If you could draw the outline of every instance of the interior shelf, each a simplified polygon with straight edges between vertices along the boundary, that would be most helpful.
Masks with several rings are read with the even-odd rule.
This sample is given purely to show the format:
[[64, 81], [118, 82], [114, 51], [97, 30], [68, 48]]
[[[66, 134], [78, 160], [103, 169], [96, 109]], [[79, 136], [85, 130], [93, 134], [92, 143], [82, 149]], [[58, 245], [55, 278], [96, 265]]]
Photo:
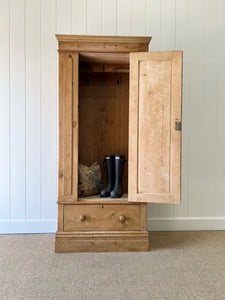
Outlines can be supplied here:
[[121, 198], [112, 198], [108, 197], [104, 198], [99, 196], [101, 195], [88, 196], [84, 197], [80, 197], [79, 196], [78, 201], [71, 200], [61, 200], [56, 203], [61, 204], [97, 204], [95, 203], [104, 204], [129, 204], [128, 199], [128, 194], [126, 193], [124, 193]]
[[114, 202], [118, 203], [118, 202], [122, 203], [120, 202], [128, 202], [128, 194], [126, 193], [124, 194], [123, 194], [121, 198], [115, 198], [105, 197], [107, 198], [101, 197], [98, 195], [84, 197], [80, 197], [79, 196], [78, 201], [83, 202], [92, 202], [90, 201], [102, 203], [103, 202], [108, 202], [106, 203], [110, 202], [110, 203]]

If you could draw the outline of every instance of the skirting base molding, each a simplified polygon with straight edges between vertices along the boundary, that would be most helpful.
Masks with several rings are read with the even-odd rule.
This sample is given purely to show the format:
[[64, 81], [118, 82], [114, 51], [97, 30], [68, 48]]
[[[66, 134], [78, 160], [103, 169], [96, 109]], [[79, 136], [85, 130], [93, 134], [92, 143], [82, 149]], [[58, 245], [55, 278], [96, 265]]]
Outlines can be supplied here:
[[[225, 217], [220, 218], [187, 218], [165, 219], [152, 219], [148, 218], [147, 223], [147, 227], [149, 231], [183, 231], [206, 230], [225, 230]], [[20, 220], [16, 220], [12, 221], [6, 220], [0, 220], [0, 234], [21, 234], [44, 233], [55, 233], [57, 229], [57, 221], [52, 219], [50, 220], [26, 220], [28, 221]]]
[[55, 253], [70, 252], [118, 252], [145, 251], [149, 251], [149, 236], [148, 232], [129, 231], [125, 232], [111, 232], [107, 231], [95, 232], [76, 232], [72, 232], [68, 233], [64, 232], [57, 232], [55, 242]]
[[222, 218], [187, 218], [165, 219], [152, 219], [148, 218], [147, 221], [147, 227], [149, 231], [191, 231], [212, 230], [225, 230], [225, 219], [224, 217]]
[[15, 220], [7, 221], [9, 220], [3, 221], [1, 219], [0, 224], [0, 234], [28, 234], [55, 233], [57, 229], [57, 221], [55, 220], [25, 220], [27, 221], [21, 220]]

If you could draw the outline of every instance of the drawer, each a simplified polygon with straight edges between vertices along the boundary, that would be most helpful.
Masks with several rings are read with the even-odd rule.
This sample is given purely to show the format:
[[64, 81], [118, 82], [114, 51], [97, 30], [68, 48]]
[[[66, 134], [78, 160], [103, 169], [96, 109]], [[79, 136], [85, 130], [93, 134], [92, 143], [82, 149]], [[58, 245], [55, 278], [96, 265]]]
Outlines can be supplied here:
[[122, 205], [110, 205], [106, 204], [102, 205], [97, 204], [93, 205], [64, 205], [64, 231], [80, 231], [84, 230], [89, 231], [96, 231], [100, 230], [104, 231], [137, 230], [141, 230], [141, 206], [139, 205], [128, 204]]

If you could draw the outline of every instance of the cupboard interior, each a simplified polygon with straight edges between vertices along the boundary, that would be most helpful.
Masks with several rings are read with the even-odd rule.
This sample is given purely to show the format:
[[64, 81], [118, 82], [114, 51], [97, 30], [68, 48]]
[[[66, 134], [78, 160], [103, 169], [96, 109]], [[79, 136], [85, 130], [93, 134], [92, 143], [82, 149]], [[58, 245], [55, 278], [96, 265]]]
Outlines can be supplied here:
[[[87, 53], [79, 55], [79, 162], [89, 166], [96, 161], [101, 165], [103, 188], [107, 185], [107, 179], [106, 168], [103, 164], [104, 156], [111, 154], [124, 154], [128, 160], [128, 122], [129, 100], [129, 54], [117, 53]], [[126, 195], [128, 189], [128, 163], [126, 161], [123, 176], [123, 190]], [[86, 198], [82, 196], [81, 200]]]

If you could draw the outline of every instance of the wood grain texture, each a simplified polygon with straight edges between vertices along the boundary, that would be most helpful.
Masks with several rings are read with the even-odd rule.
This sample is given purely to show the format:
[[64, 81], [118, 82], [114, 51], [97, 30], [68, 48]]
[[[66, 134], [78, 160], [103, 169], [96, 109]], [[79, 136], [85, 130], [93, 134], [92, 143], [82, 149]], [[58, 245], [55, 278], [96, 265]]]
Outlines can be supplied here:
[[79, 63], [78, 58], [79, 60], [79, 56], [76, 52], [71, 55], [72, 57], [73, 66], [72, 87], [73, 102], [72, 115], [72, 151], [73, 155], [72, 164], [72, 193], [76, 201], [78, 198], [78, 158], [79, 144], [78, 146], [79, 133], [78, 129], [79, 125], [79, 116], [78, 114], [79, 106]]
[[[64, 231], [85, 231], [89, 230], [96, 231], [101, 230], [110, 231], [129, 230], [133, 230], [137, 231], [141, 229], [141, 205], [123, 205], [119, 204], [117, 205], [99, 204], [101, 205], [96, 204], [94, 205], [64, 205]], [[84, 216], [82, 221], [81, 216]]]
[[63, 102], [63, 141], [64, 149], [63, 162], [64, 168], [63, 172], [64, 182], [64, 195], [72, 195], [72, 182], [73, 178], [72, 174], [73, 170], [73, 146], [72, 141], [73, 129], [72, 125], [73, 105], [73, 90], [72, 86], [73, 76], [73, 60], [71, 55], [64, 55], [63, 68], [63, 80], [62, 84], [63, 94], [63, 98], [59, 100]]
[[[103, 185], [106, 186], [106, 169], [103, 165], [104, 156], [108, 154], [123, 154], [128, 158], [128, 104], [129, 98], [128, 94], [129, 84], [128, 80], [129, 80], [128, 74], [100, 74], [94, 73], [90, 74], [86, 74], [80, 73], [79, 98], [79, 162], [90, 166], [93, 162], [98, 161], [102, 168]], [[127, 191], [127, 180], [128, 175], [127, 170], [127, 163], [125, 163], [123, 182], [124, 193]]]
[[80, 52], [79, 54], [80, 62], [83, 63], [97, 63], [114, 64], [118, 63], [119, 64], [129, 64], [129, 53], [84, 53]]
[[129, 191], [128, 195], [130, 201], [157, 202], [173, 203], [180, 202], [180, 157], [181, 135], [180, 131], [175, 130], [175, 122], [181, 121], [181, 90], [182, 68], [182, 52], [154, 52], [152, 53], [141, 53], [131, 54], [130, 91], [130, 112], [129, 110], [130, 123], [129, 138], [131, 139], [129, 143]]
[[63, 231], [64, 229], [64, 205], [62, 204], [58, 204], [58, 231]]
[[[56, 252], [87, 251], [124, 251], [129, 249], [139, 251], [148, 250], [148, 234], [146, 234], [146, 204], [129, 204], [125, 199], [99, 200], [99, 197], [80, 198], [78, 203], [77, 194], [74, 198], [74, 193], [77, 189], [77, 180], [74, 186], [73, 172], [77, 174], [78, 161], [86, 165], [91, 165], [94, 161], [103, 162], [105, 154], [123, 154], [128, 157], [128, 138], [129, 80], [128, 73], [111, 73], [105, 72], [104, 63], [108, 64], [108, 71], [119, 64], [121, 70], [126, 65], [126, 72], [129, 72], [128, 55], [116, 55], [116, 63], [113, 59], [115, 54], [82, 54], [80, 58], [80, 67], [82, 71], [78, 72], [79, 54], [75, 52], [65, 52], [59, 51], [59, 58], [59, 127], [60, 133], [59, 172], [58, 231], [56, 239]], [[123, 182], [123, 190], [127, 191], [128, 187], [127, 178], [128, 178], [127, 165], [125, 163]], [[138, 240], [134, 233], [126, 237], [120, 234], [124, 231], [132, 231], [138, 232]], [[106, 185], [106, 173], [103, 167], [102, 180]], [[119, 231], [116, 237], [108, 234], [109, 232]], [[90, 231], [91, 240], [87, 235], [83, 238], [85, 232]], [[58, 237], [59, 232], [70, 234]], [[76, 163], [74, 163], [74, 151], [76, 155]], [[72, 46], [76, 46], [77, 42], [73, 41]], [[103, 53], [106, 48], [101, 45]], [[89, 43], [91, 48], [95, 42]], [[85, 72], [84, 67], [90, 68]], [[130, 44], [126, 44], [127, 50]], [[98, 65], [103, 68], [101, 71]]]
[[79, 71], [82, 73], [122, 73], [129, 73], [129, 64], [113, 63], [114, 64], [96, 63], [80, 63], [79, 67]]
[[115, 42], [95, 42], [91, 43], [85, 42], [79, 42], [75, 43], [72, 41], [59, 41], [58, 46], [58, 50], [61, 51], [65, 51], [86, 52], [123, 52], [121, 53], [126, 52], [126, 53], [133, 52], [138, 52], [138, 51], [142, 52], [147, 51], [148, 47], [148, 43], [144, 44], [140, 43], [133, 43], [129, 44], [126, 42], [120, 42], [119, 44], [119, 41]]
[[61, 253], [66, 252], [115, 252], [119, 251], [120, 252], [145, 251], [149, 251], [149, 236], [148, 232], [134, 232], [130, 231], [126, 232], [114, 232], [104, 231], [102, 232], [84, 232], [70, 233], [68, 234], [57, 232], [56, 236], [55, 245], [55, 252]]
[[[82, 197], [78, 197], [78, 201], [77, 201], [74, 203], [74, 201], [72, 197], [65, 196], [64, 198], [63, 196], [59, 198], [61, 199], [56, 203], [61, 204], [73, 204], [79, 205], [88, 204], [86, 205], [99, 203], [102, 204], [125, 204], [129, 205], [130, 204], [128, 201], [128, 194], [124, 192], [121, 198], [113, 198], [107, 197], [105, 198], [100, 196], [99, 194], [95, 195]], [[133, 204], [137, 204], [139, 205], [141, 203], [136, 203], [132, 202], [132, 206]]]
[[99, 36], [89, 35], [85, 36], [75, 35], [58, 35], [57, 33], [56, 37], [58, 41], [58, 51], [65, 51], [88, 52], [121, 52], [119, 53], [128, 52], [126, 53], [133, 52], [140, 52], [148, 50], [148, 45], [152, 37], [132, 37], [126, 36], [122, 37], [118, 36]]
[[59, 198], [63, 196], [71, 196], [76, 202], [77, 198], [78, 172], [78, 53], [67, 53], [65, 54], [60, 54], [59, 59], [59, 126], [60, 130], [59, 135]]
[[[61, 41], [75, 42], [79, 44], [80, 42], [93, 43], [91, 44], [99, 43], [99, 47], [101, 46], [101, 42], [104, 43], [111, 43], [113, 44], [118, 43], [127, 44], [127, 47], [129, 47], [128, 43], [129, 44], [147, 44], [150, 42], [151, 38], [152, 37], [144, 36], [109, 36], [89, 35], [80, 35], [60, 34], [56, 34], [56, 37], [59, 43]], [[105, 48], [103, 47], [104, 48], [100, 50], [102, 50]]]
[[138, 79], [139, 87], [139, 103], [138, 144], [138, 193], [147, 193], [150, 191], [155, 194], [166, 194], [170, 193], [170, 151], [171, 133], [170, 129], [171, 123], [171, 68], [172, 68], [170, 59], [167, 61], [139, 61], [139, 75]]

